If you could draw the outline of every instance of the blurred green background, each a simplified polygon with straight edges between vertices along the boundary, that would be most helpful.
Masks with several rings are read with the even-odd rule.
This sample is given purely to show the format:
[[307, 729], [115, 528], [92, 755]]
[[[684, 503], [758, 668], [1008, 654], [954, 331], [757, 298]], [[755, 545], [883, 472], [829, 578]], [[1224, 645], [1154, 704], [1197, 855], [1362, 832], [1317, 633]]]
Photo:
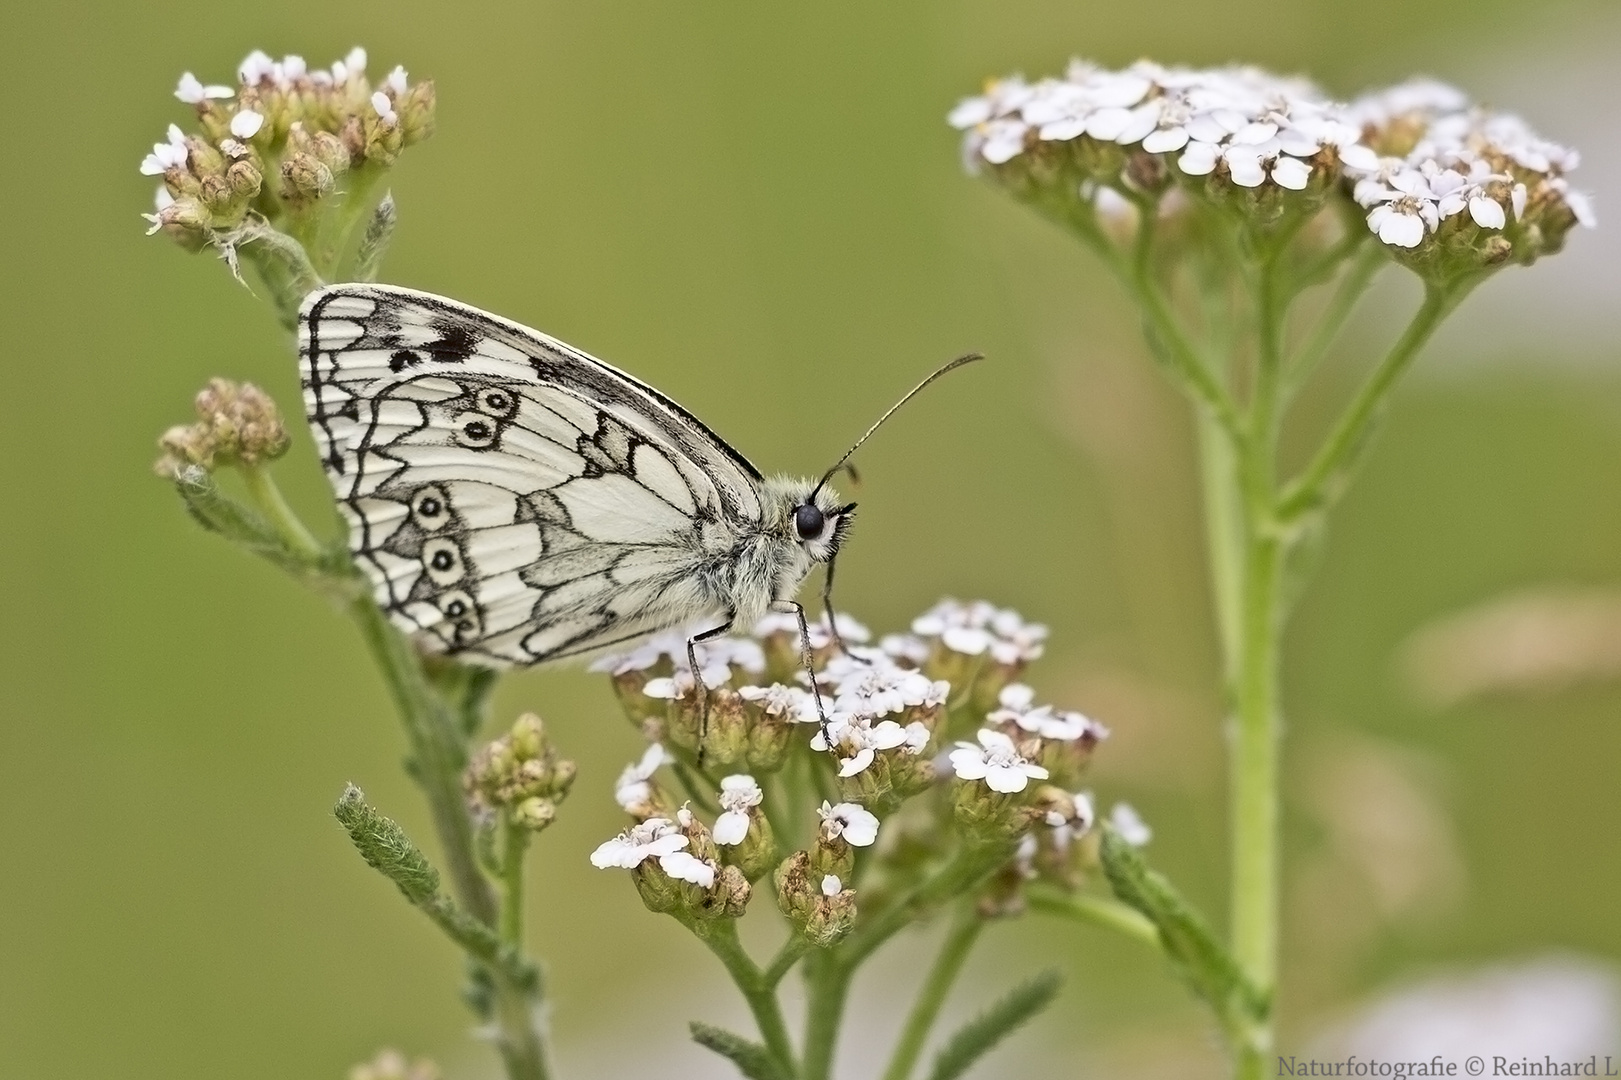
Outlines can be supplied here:
[[[217, 83], [255, 46], [324, 64], [363, 42], [378, 73], [398, 63], [440, 85], [439, 133], [395, 170], [402, 222], [385, 280], [443, 292], [548, 330], [660, 385], [768, 470], [819, 471], [921, 371], [971, 347], [995, 358], [932, 391], [862, 452], [862, 516], [840, 573], [841, 602], [878, 629], [898, 628], [942, 594], [988, 597], [1052, 624], [1053, 646], [1031, 681], [1114, 726], [1094, 776], [1104, 799], [1130, 798], [1156, 827], [1153, 858], [1220, 920], [1225, 862], [1220, 716], [1186, 414], [1145, 357], [1123, 299], [1077, 246], [963, 173], [943, 113], [989, 73], [1059, 71], [1067, 58], [1257, 63], [1312, 75], [1342, 95], [1421, 71], [1450, 78], [1589, 154], [1577, 183], [1616, 203], [1621, 19], [1613, 2], [1240, 0], [1236, 3], [601, 3], [185, 5], [8, 5], [1, 16], [14, 123], [0, 308], [5, 340], [4, 687], [0, 697], [0, 1077], [334, 1077], [384, 1043], [433, 1056], [458, 1076], [493, 1075], [493, 1056], [469, 1039], [454, 953], [354, 855], [328, 809], [350, 779], [423, 838], [431, 830], [399, 766], [403, 740], [351, 626], [313, 596], [193, 526], [148, 469], [158, 431], [189, 416], [189, 396], [212, 374], [253, 379], [297, 411], [295, 359], [267, 311], [210, 259], [141, 235], [152, 186], [135, 167], [165, 124], [188, 116], [169, 94], [183, 69]], [[1399, 396], [1380, 445], [1335, 519], [1326, 560], [1296, 619], [1286, 655], [1291, 779], [1282, 1046], [1294, 1050], [1364, 997], [1411, 973], [1563, 950], [1607, 962], [1621, 954], [1621, 683], [1596, 679], [1559, 691], [1427, 709], [1396, 678], [1400, 643], [1434, 618], [1518, 587], [1621, 585], [1621, 273], [1604, 229], [1542, 266], [1503, 273], [1456, 316]], [[558, 1053], [568, 1075], [726, 1076], [684, 1038], [687, 1017], [734, 1023], [743, 1011], [706, 956], [584, 856], [621, 825], [607, 788], [639, 744], [598, 677], [568, 670], [508, 678], [497, 711], [540, 710], [581, 767], [575, 796], [536, 851], [531, 926], [551, 974]], [[1059, 1006], [980, 1075], [1205, 1076], [1221, 1070], [1204, 1018], [1156, 961], [1104, 935], [1034, 918], [994, 929], [954, 1010], [1052, 957], [1072, 976]], [[1413, 299], [1395, 279], [1375, 296], [1299, 417], [1301, 434], [1321, 424]], [[856, 1077], [863, 1044], [884, 1038], [927, 942], [914, 933], [876, 965], [846, 1047]], [[325, 488], [303, 433], [277, 474], [309, 518], [324, 522]]]

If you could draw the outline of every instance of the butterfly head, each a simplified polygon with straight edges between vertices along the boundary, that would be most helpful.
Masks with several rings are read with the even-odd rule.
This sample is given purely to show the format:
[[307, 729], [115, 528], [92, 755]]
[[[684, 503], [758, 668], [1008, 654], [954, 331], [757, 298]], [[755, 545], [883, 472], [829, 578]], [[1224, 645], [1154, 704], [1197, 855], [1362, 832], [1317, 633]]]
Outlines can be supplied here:
[[832, 559], [842, 544], [854, 515], [855, 503], [842, 504], [838, 495], [824, 484], [815, 486], [811, 481], [783, 479], [776, 493], [779, 510], [778, 527], [815, 562], [826, 562]]

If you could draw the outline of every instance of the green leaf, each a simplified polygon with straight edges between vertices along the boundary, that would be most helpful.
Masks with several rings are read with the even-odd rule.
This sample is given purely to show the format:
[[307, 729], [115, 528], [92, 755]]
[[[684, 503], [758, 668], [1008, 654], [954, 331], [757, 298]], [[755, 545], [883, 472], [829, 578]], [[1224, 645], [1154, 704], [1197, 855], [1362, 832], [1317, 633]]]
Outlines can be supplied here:
[[952, 1080], [963, 1075], [970, 1067], [1002, 1040], [1049, 1005], [1060, 989], [1062, 978], [1057, 970], [1048, 970], [1019, 985], [952, 1035], [936, 1056], [930, 1074], [930, 1080]]
[[1149, 918], [1158, 928], [1164, 949], [1176, 970], [1191, 988], [1213, 1008], [1222, 1026], [1240, 1042], [1247, 1042], [1248, 1032], [1267, 1018], [1270, 1003], [1251, 983], [1196, 910], [1186, 902], [1164, 876], [1148, 868], [1141, 855], [1112, 828], [1104, 828], [1100, 853], [1106, 875], [1117, 897]]
[[254, 509], [236, 501], [221, 491], [210, 472], [192, 464], [181, 470], [175, 478], [174, 483], [190, 514], [203, 527], [263, 557], [287, 571], [299, 576], [306, 575], [313, 567], [287, 545], [269, 522]]
[[361, 282], [375, 281], [381, 263], [398, 223], [397, 208], [391, 192], [387, 192], [374, 210], [369, 220], [357, 250], [353, 280]]
[[366, 862], [390, 879], [413, 904], [423, 905], [435, 900], [439, 885], [438, 873], [396, 822], [379, 814], [366, 803], [360, 789], [352, 784], [347, 786], [334, 809], [335, 815], [344, 826]]
[[398, 824], [380, 814], [366, 803], [362, 791], [349, 784], [333, 810], [367, 863], [393, 881], [410, 902], [430, 918], [453, 941], [474, 959], [492, 967], [519, 988], [531, 993], [539, 992], [540, 972], [512, 946], [502, 941], [496, 930], [460, 909], [450, 898], [438, 893], [439, 875]]
[[689, 1025], [693, 1040], [733, 1062], [741, 1074], [749, 1080], [787, 1080], [766, 1047], [718, 1027], [693, 1020]]

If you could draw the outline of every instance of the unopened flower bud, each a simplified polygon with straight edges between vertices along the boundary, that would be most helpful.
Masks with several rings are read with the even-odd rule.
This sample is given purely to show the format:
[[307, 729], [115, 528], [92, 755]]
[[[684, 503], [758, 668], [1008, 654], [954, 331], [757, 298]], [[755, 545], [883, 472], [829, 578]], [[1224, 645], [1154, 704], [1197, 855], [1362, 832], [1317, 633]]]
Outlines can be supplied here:
[[332, 174], [337, 175], [347, 171], [350, 166], [350, 155], [342, 140], [336, 135], [327, 131], [319, 131], [311, 137], [313, 154]]
[[529, 797], [518, 804], [511, 810], [511, 820], [514, 825], [532, 831], [540, 831], [552, 823], [556, 816], [556, 805], [552, 800], [540, 797]]
[[305, 205], [328, 194], [334, 187], [334, 178], [330, 169], [310, 153], [293, 153], [281, 163], [281, 174], [283, 182], [283, 196], [296, 205]]
[[262, 177], [259, 171], [251, 161], [240, 160], [232, 163], [226, 171], [226, 178], [234, 194], [245, 200], [250, 200], [259, 194], [262, 184]]
[[778, 868], [774, 877], [780, 909], [796, 931], [817, 947], [828, 947], [844, 937], [854, 925], [857, 912], [854, 890], [844, 889], [841, 876], [829, 873], [818, 874], [812, 867], [813, 860], [808, 852], [798, 851], [788, 857]]
[[403, 101], [396, 104], [399, 125], [403, 138], [403, 145], [410, 146], [431, 136], [435, 130], [436, 94], [434, 83], [432, 79], [423, 81], [410, 88]]
[[224, 155], [206, 140], [191, 135], [184, 140], [187, 151], [187, 160], [190, 171], [199, 176], [223, 172], [226, 162]]

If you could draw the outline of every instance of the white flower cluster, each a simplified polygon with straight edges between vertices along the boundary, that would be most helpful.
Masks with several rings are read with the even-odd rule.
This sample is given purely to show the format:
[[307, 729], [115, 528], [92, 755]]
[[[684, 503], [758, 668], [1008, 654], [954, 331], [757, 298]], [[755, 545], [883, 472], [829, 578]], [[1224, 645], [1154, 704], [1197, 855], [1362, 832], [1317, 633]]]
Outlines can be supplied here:
[[[1080, 171], [1080, 194], [1105, 210], [1141, 187], [1123, 165], [1126, 151], [1165, 156], [1187, 177], [1217, 176], [1245, 190], [1268, 185], [1301, 192], [1320, 177], [1322, 190], [1343, 179], [1380, 241], [1397, 248], [1415, 248], [1448, 219], [1465, 213], [1480, 230], [1501, 231], [1524, 216], [1528, 199], [1560, 202], [1583, 226], [1594, 223], [1590, 202], [1564, 179], [1578, 162], [1575, 152], [1541, 138], [1516, 117], [1481, 111], [1458, 89], [1430, 80], [1417, 80], [1340, 105], [1306, 80], [1283, 78], [1252, 67], [1189, 69], [1143, 61], [1114, 72], [1076, 61], [1063, 77], [1030, 83], [1017, 76], [992, 81], [982, 95], [964, 99], [947, 120], [964, 133], [964, 156], [971, 172], [986, 163], [1000, 168], [1026, 156], [1068, 161]], [[1102, 147], [1119, 148], [1114, 158], [1085, 151]]]
[[[866, 770], [874, 761], [878, 752], [897, 749], [908, 755], [919, 755], [929, 744], [932, 729], [919, 719], [903, 723], [885, 718], [912, 710], [932, 710], [944, 705], [951, 685], [943, 680], [932, 680], [914, 668], [900, 666], [883, 651], [864, 648], [832, 658], [818, 677], [831, 688], [831, 702], [827, 709], [827, 737], [819, 730], [812, 741], [813, 750], [828, 751], [830, 742], [840, 761], [839, 776], [849, 778]], [[813, 710], [808, 715], [802, 706], [799, 719], [817, 721]]]
[[[648, 697], [680, 701], [692, 692], [696, 684], [689, 659], [688, 642], [694, 635], [687, 631], [672, 631], [653, 636], [628, 651], [604, 655], [588, 666], [592, 672], [606, 672], [616, 677], [667, 667], [673, 669], [670, 675], [650, 678], [641, 690]], [[744, 638], [728, 636], [693, 644], [692, 651], [700, 666], [700, 674], [706, 689], [715, 689], [728, 683], [736, 673], [756, 675], [765, 670], [765, 656], [757, 642]]]
[[1014, 609], [997, 607], [985, 601], [961, 602], [946, 598], [912, 622], [912, 636], [890, 635], [883, 640], [883, 649], [891, 655], [908, 659], [927, 654], [927, 643], [919, 639], [937, 638], [945, 648], [964, 655], [977, 656], [988, 653], [996, 663], [1010, 666], [1039, 659], [1044, 651], [1048, 628], [1043, 624], [1028, 622]]
[[1376, 161], [1373, 151], [1359, 141], [1361, 132], [1344, 111], [1303, 80], [1281, 78], [1252, 67], [1205, 69], [1169, 68], [1143, 60], [1121, 71], [1109, 71], [1078, 61], [1071, 64], [1065, 77], [1028, 84], [1018, 77], [994, 81], [984, 95], [963, 100], [949, 115], [950, 124], [966, 132], [965, 157], [972, 167], [979, 159], [999, 166], [1040, 143], [1069, 142], [1083, 137], [1153, 154], [1177, 154], [1177, 168], [1193, 177], [1221, 171], [1236, 185], [1253, 189], [1268, 181], [1287, 190], [1305, 189], [1320, 155], [1329, 150], [1342, 161], [1372, 167]]
[[1597, 222], [1587, 196], [1571, 188], [1564, 175], [1579, 165], [1578, 152], [1537, 136], [1519, 117], [1475, 109], [1461, 90], [1426, 79], [1368, 95], [1352, 104], [1349, 111], [1363, 123], [1375, 145], [1411, 142], [1411, 149], [1380, 158], [1372, 167], [1348, 168], [1354, 200], [1368, 212], [1367, 223], [1383, 242], [1401, 248], [1415, 248], [1449, 219], [1465, 213], [1481, 229], [1499, 231], [1524, 219], [1531, 200], [1562, 202], [1578, 224], [1590, 227]]

